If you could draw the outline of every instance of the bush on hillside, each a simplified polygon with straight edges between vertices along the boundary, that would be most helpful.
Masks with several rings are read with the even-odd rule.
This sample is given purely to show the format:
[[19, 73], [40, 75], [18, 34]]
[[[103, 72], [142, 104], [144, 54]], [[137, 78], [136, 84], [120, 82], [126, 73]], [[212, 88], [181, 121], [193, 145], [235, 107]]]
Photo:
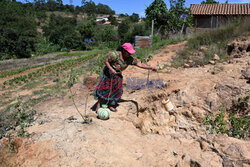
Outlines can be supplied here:
[[59, 45], [55, 45], [47, 40], [45, 39], [41, 41], [36, 45], [35, 50], [36, 50], [35, 54], [38, 55], [43, 55], [48, 53], [60, 51], [60, 47], [61, 48]]
[[122, 24], [119, 24], [118, 29], [118, 33], [121, 40], [124, 41], [125, 39], [126, 34], [129, 30], [130, 29], [130, 25], [128, 21], [129, 20], [124, 20], [120, 23]]
[[100, 25], [95, 28], [95, 37], [96, 41], [101, 42], [108, 42], [117, 41], [119, 40], [118, 35], [117, 29], [116, 31], [113, 26], [105, 25]]
[[37, 35], [35, 17], [34, 18], [35, 13], [32, 9], [28, 7], [24, 8], [20, 3], [16, 3], [7, 1], [1, 1], [0, 4], [0, 40], [0, 59], [21, 58], [27, 58], [31, 56], [31, 52], [34, 51], [35, 45], [37, 41]]
[[64, 18], [60, 16], [55, 16], [53, 13], [50, 17], [50, 20], [48, 25], [43, 27], [44, 34], [47, 39], [49, 39], [49, 41], [56, 45], [60, 45], [61, 48], [74, 49], [83, 49], [83, 38], [82, 40], [81, 35], [76, 29], [76, 24], [77, 26], [76, 19], [74, 18]]

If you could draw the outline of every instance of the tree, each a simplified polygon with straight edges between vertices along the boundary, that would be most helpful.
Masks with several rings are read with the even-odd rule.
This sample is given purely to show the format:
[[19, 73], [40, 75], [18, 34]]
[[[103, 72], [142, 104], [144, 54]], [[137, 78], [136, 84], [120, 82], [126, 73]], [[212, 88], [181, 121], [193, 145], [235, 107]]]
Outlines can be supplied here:
[[117, 32], [112, 25], [98, 25], [97, 27], [96, 25], [95, 32], [95, 39], [98, 41], [105, 42], [118, 41], [118, 36]]
[[128, 32], [130, 28], [129, 24], [127, 20], [123, 20], [121, 23], [120, 25], [119, 23], [118, 29], [118, 33], [121, 39], [124, 40], [127, 32]]
[[201, 4], [215, 4], [220, 3], [214, 0], [205, 0], [207, 1], [202, 1]]
[[64, 18], [60, 16], [55, 16], [53, 13], [50, 17], [50, 21], [48, 25], [43, 27], [44, 34], [47, 39], [54, 44], [59, 44], [62, 48], [73, 49], [82, 49], [83, 45], [83, 39], [81, 39], [81, 35], [80, 34], [76, 29], [76, 18]]
[[147, 19], [154, 20], [155, 20], [155, 27], [159, 30], [157, 31], [161, 33], [162, 37], [167, 37], [170, 32], [175, 33], [176, 33], [184, 29], [185, 26], [188, 25], [190, 26], [192, 22], [192, 17], [189, 13], [189, 9], [184, 6], [185, 4], [185, 0], [170, 0], [170, 8], [168, 11], [166, 5], [163, 0], [155, 0], [146, 10], [145, 12], [147, 17]]
[[82, 2], [84, 9], [85, 12], [90, 15], [96, 14], [96, 6], [95, 2], [91, 1], [93, 0], [88, 1], [84, 0]]
[[35, 50], [35, 45], [38, 40], [37, 25], [35, 21], [35, 12], [32, 8], [28, 7], [24, 8], [21, 3], [6, 1], [0, 1], [0, 55], [0, 59], [6, 59], [15, 57], [18, 58], [26, 58], [31, 56], [31, 52]]
[[160, 28], [162, 25], [166, 23], [166, 20], [168, 12], [167, 7], [164, 1], [162, 0], [155, 0], [148, 6], [150, 7], [147, 7], [145, 11], [146, 17], [150, 20], [154, 20], [155, 22], [155, 24], [156, 28]]
[[80, 32], [82, 40], [83, 39], [87, 38], [90, 39], [94, 36], [94, 27], [92, 23], [91, 22], [90, 20], [87, 24], [82, 25], [78, 26], [77, 30]]
[[189, 13], [189, 9], [185, 7], [185, 0], [170, 0], [170, 6], [168, 20], [169, 29], [174, 33], [176, 33], [183, 29], [185, 25], [191, 26], [192, 22], [192, 17]]
[[115, 10], [114, 12], [108, 5], [106, 5], [99, 3], [96, 7], [96, 13], [99, 14], [106, 14], [111, 15], [115, 14]]
[[113, 25], [117, 26], [118, 24], [118, 22], [116, 18], [112, 15], [111, 14], [108, 18], [109, 22], [110, 20], [111, 25]]
[[130, 16], [130, 20], [133, 22], [138, 22], [139, 20], [139, 15], [135, 13], [134, 13]]

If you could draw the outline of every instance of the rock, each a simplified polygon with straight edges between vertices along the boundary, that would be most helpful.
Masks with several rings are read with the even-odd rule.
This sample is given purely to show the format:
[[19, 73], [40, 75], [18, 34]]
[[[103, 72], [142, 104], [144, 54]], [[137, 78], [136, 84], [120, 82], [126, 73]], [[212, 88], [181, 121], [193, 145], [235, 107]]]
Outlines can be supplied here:
[[217, 93], [213, 93], [215, 92], [211, 93], [208, 93], [206, 98], [205, 101], [205, 102], [208, 106], [207, 108], [213, 111], [214, 111], [218, 110], [221, 104], [219, 96], [218, 97]]
[[193, 115], [200, 124], [202, 122], [204, 117], [205, 117], [206, 112], [202, 109], [197, 107], [193, 107], [191, 110], [191, 111]]
[[202, 151], [206, 151], [207, 147], [208, 149], [209, 144], [208, 143], [204, 141], [200, 141], [200, 146]]
[[220, 60], [220, 57], [216, 54], [214, 54], [213, 60]]
[[236, 54], [231, 57], [237, 58], [240, 58], [244, 56], [243, 54]]
[[192, 115], [190, 111], [183, 111], [182, 114], [183, 115], [188, 118], [192, 118]]
[[216, 64], [215, 61], [212, 60], [208, 62], [211, 64], [214, 65]]
[[[244, 89], [238, 86], [230, 85], [232, 84], [228, 84], [224, 83], [226, 84], [221, 83], [220, 85], [219, 83], [217, 87], [216, 85], [216, 89], [218, 93], [217, 93], [221, 100], [220, 99], [220, 104], [224, 104], [223, 105], [226, 109], [230, 109], [230, 108], [232, 105], [233, 101], [237, 101], [240, 96], [244, 91]], [[218, 99], [217, 104], [219, 101]]]
[[182, 157], [182, 159], [174, 166], [177, 167], [201, 167], [201, 164], [194, 160], [190, 158], [190, 156], [186, 154], [185, 153]]
[[184, 64], [185, 69], [186, 68], [189, 68], [191, 66], [188, 64]]
[[207, 50], [209, 49], [205, 46], [201, 46], [200, 49], [201, 50]]
[[246, 68], [248, 69], [242, 70], [241, 69], [242, 77], [248, 80], [250, 79], [250, 67]]
[[157, 64], [158, 71], [159, 70], [165, 69], [164, 68], [164, 64]]
[[228, 55], [230, 55], [232, 57], [238, 58], [243, 56], [248, 54], [245, 54], [248, 52], [249, 48], [250, 38], [248, 37], [241, 37], [227, 44], [227, 51]]
[[[249, 141], [240, 140], [235, 138], [228, 137], [227, 135], [217, 135], [212, 138], [214, 144], [218, 144], [217, 145], [216, 149], [223, 155], [226, 157], [230, 157], [230, 158], [235, 161], [235, 159], [237, 164], [237, 160], [241, 160], [243, 159], [248, 160], [249, 158], [250, 153], [249, 151], [250, 145]], [[224, 159], [224, 163], [227, 163], [227, 161], [228, 160]], [[246, 161], [242, 163], [247, 163], [247, 161]]]
[[168, 83], [170, 82], [164, 81], [162, 83], [163, 88], [164, 88], [168, 87]]
[[192, 63], [193, 63], [193, 60], [190, 60], [187, 62]]

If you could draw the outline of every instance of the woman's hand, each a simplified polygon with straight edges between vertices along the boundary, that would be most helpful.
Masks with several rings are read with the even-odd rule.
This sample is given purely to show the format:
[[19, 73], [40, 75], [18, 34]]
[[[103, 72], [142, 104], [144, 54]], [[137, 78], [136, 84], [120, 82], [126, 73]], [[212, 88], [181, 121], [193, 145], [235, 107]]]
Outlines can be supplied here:
[[155, 72], [158, 72], [158, 69], [154, 67], [151, 67], [151, 70]]
[[112, 68], [111, 73], [112, 71], [112, 74], [116, 75], [120, 73], [116, 72], [117, 71]]

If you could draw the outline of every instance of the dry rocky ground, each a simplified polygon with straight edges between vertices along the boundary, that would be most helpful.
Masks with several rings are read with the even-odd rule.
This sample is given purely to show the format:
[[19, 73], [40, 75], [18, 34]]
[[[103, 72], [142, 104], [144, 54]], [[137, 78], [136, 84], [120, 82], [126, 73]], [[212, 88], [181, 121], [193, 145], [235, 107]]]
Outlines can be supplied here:
[[[25, 129], [31, 134], [31, 138], [15, 138], [15, 146], [18, 153], [9, 153], [8, 148], [8, 139], [4, 137], [1, 141], [0, 165], [5, 166], [23, 166], [27, 167], [36, 166], [114, 166], [138, 166], [149, 167], [154, 166], [193, 167], [250, 166], [250, 140], [241, 140], [220, 134], [209, 134], [202, 123], [206, 114], [215, 114], [223, 103], [226, 108], [231, 108], [233, 101], [244, 95], [249, 93], [250, 57], [248, 52], [239, 57], [223, 63], [217, 63], [195, 68], [180, 68], [176, 69], [165, 66], [169, 64], [176, 51], [184, 47], [185, 42], [175, 45], [170, 45], [153, 57], [149, 64], [156, 65], [163, 69], [158, 73], [150, 72], [149, 79], [164, 79], [164, 89], [139, 89], [135, 90], [127, 89], [124, 83], [124, 90], [123, 101], [119, 103], [118, 112], [112, 112], [109, 120], [104, 121], [96, 118], [96, 114], [90, 108], [97, 102], [90, 95], [87, 102], [87, 115], [92, 121], [83, 125], [81, 116], [77, 112], [69, 95], [61, 98], [51, 100], [38, 104], [35, 108], [38, 114], [34, 125]], [[86, 87], [77, 83], [71, 90], [76, 93], [75, 98], [76, 104], [83, 114], [85, 111], [85, 99], [89, 92]], [[139, 79], [147, 79], [148, 71], [134, 67], [129, 67], [123, 74], [125, 83], [127, 83], [127, 77], [135, 77]], [[175, 106], [175, 110], [168, 113], [160, 103], [164, 97], [168, 97]]]

